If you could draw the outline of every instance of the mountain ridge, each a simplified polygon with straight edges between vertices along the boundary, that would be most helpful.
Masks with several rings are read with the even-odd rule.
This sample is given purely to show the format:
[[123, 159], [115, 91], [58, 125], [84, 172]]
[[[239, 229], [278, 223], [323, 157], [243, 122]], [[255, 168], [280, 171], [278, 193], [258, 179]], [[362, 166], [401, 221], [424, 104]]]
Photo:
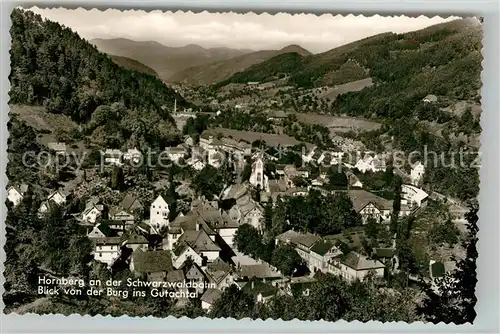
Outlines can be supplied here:
[[[332, 86], [363, 79], [373, 76], [380, 76], [382, 80], [386, 79], [383, 72], [398, 62], [398, 58], [411, 58], [406, 66], [415, 69], [425, 62], [418, 58], [418, 54], [436, 54], [435, 59], [430, 62], [439, 65], [445, 65], [448, 59], [456, 59], [466, 56], [466, 52], [472, 47], [467, 44], [469, 40], [476, 45], [471, 48], [477, 50], [477, 44], [482, 42], [477, 35], [478, 31], [476, 21], [472, 20], [462, 19], [447, 22], [404, 34], [384, 33], [372, 36], [320, 53], [303, 57], [299, 60], [288, 57], [293, 64], [283, 64], [278, 55], [258, 64], [253, 65], [244, 71], [235, 74], [230, 78], [218, 82], [219, 86], [229, 83], [244, 83], [250, 81], [259, 81], [272, 80], [269, 74], [275, 72], [282, 72], [283, 67], [287, 69], [290, 83], [306, 88], [324, 86], [328, 85]], [[447, 43], [444, 50], [434, 43], [441, 41]], [[453, 40], [454, 35], [464, 36], [465, 41]], [[460, 50], [460, 43], [464, 44], [465, 50]]]
[[127, 69], [134, 70], [143, 73], [152, 75], [159, 78], [158, 73], [151, 68], [145, 65], [140, 62], [130, 58], [119, 56], [113, 55], [109, 55], [109, 56], [113, 61], [116, 64]]
[[190, 44], [180, 47], [170, 47], [155, 41], [135, 41], [130, 39], [122, 38], [108, 39], [98, 38], [90, 40], [90, 43], [96, 46], [100, 51], [111, 55], [115, 55], [130, 58], [140, 62], [156, 71], [163, 81], [167, 81], [170, 76], [189, 67], [207, 64], [216, 61], [229, 59], [233, 57], [245, 54], [249, 50], [244, 50], [225, 48], [204, 48], [195, 44]]
[[272, 50], [261, 50], [237, 56], [227, 60], [219, 61], [199, 66], [193, 66], [178, 72], [167, 79], [172, 82], [196, 85], [207, 85], [216, 83], [226, 79], [238, 72], [243, 71], [254, 65], [262, 62], [279, 55], [286, 53], [295, 52], [304, 56], [313, 54], [311, 52], [295, 44], [291, 44], [280, 49]]

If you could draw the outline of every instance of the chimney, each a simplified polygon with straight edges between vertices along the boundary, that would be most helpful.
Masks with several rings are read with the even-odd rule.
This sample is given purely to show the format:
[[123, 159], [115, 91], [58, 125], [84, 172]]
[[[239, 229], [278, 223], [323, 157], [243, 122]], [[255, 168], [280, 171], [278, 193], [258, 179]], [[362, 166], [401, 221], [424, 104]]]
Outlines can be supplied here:
[[200, 230], [200, 226], [201, 224], [200, 223], [196, 223], [196, 231], [199, 231]]
[[251, 285], [252, 291], [254, 288], [254, 282], [252, 279]]

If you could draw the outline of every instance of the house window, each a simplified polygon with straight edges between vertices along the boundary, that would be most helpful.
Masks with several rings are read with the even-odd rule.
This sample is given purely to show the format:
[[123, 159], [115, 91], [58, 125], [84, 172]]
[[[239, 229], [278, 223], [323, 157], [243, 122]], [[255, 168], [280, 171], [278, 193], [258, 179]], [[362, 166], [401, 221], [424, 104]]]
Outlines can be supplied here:
[[102, 246], [99, 246], [98, 249], [101, 250], [102, 250]]
[[102, 253], [98, 253], [99, 257], [102, 257]]
[[153, 210], [155, 207], [155, 205], [153, 205]]

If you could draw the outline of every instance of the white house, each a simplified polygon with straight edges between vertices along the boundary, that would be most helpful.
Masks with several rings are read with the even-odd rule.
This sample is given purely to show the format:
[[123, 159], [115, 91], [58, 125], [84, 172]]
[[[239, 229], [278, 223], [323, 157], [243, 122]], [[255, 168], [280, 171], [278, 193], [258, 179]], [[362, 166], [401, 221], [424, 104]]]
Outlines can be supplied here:
[[201, 305], [202, 309], [208, 312], [210, 311], [216, 300], [220, 298], [222, 291], [215, 289], [210, 288], [205, 291], [205, 292], [201, 297]]
[[228, 245], [232, 247], [233, 243], [234, 236], [236, 235], [236, 231], [238, 230], [239, 225], [236, 220], [231, 220], [229, 216], [225, 214], [224, 217], [223, 221], [222, 221], [218, 223], [213, 226], [214, 229], [219, 235]]
[[109, 226], [101, 224], [96, 224], [92, 229], [87, 235], [88, 238], [93, 239], [100, 238], [104, 238], [109, 236], [109, 232], [110, 230]]
[[82, 214], [82, 220], [89, 223], [95, 223], [100, 216], [102, 211], [103, 207], [102, 205], [97, 205], [93, 203], [90, 203], [86, 208]]
[[65, 203], [66, 201], [66, 197], [63, 193], [59, 191], [55, 191], [50, 195], [48, 196], [47, 200], [53, 200], [56, 204], [61, 205]]
[[13, 203], [14, 206], [16, 206], [22, 201], [23, 197], [26, 192], [28, 188], [28, 186], [24, 184], [20, 185], [22, 186], [16, 187], [18, 186], [13, 186], [9, 187], [7, 196], [8, 200]]
[[120, 250], [121, 246], [120, 237], [106, 237], [104, 238], [97, 238], [96, 243], [94, 255], [94, 259], [101, 262], [106, 263], [109, 267], [113, 264], [120, 255]]
[[170, 211], [167, 203], [160, 194], [152, 203], [150, 207], [150, 225], [158, 230], [163, 228], [165, 226], [169, 226], [169, 222], [168, 217]]
[[173, 250], [173, 264], [175, 268], [179, 269], [188, 258], [191, 258], [192, 261], [200, 266], [201, 266], [203, 261], [202, 256], [195, 251], [188, 243], [184, 242], [179, 242]]
[[194, 250], [201, 256], [206, 257], [208, 262], [214, 261], [219, 255], [221, 249], [207, 233], [203, 228], [200, 228], [202, 224], [196, 223], [196, 230], [189, 230], [184, 232], [178, 240], [178, 242], [185, 242]]
[[429, 196], [426, 192], [421, 189], [411, 185], [403, 184], [401, 190], [402, 203], [410, 206], [411, 207], [421, 207], [426, 205]]
[[362, 281], [371, 271], [375, 277], [383, 277], [384, 273], [385, 265], [381, 262], [377, 260], [373, 260], [361, 254], [354, 252], [352, 252], [341, 258], [339, 257], [333, 258], [328, 265], [328, 272], [340, 276], [349, 281], [352, 281], [358, 279]]
[[362, 182], [359, 179], [355, 174], [349, 171], [347, 171], [346, 174], [348, 181], [349, 186], [355, 188], [362, 188], [363, 186]]
[[349, 190], [348, 194], [353, 205], [354, 210], [362, 216], [363, 223], [367, 223], [369, 218], [372, 218], [379, 222], [385, 221], [389, 219], [393, 208], [393, 204], [392, 202], [367, 191], [365, 190], [358, 189], [354, 190]]
[[423, 178], [424, 172], [425, 174], [425, 167], [420, 161], [415, 164], [412, 167], [410, 174], [411, 183], [418, 186], [421, 182]]
[[39, 209], [39, 215], [42, 215], [48, 212], [49, 212], [50, 209], [52, 205], [61, 205], [65, 203], [66, 201], [66, 197], [63, 193], [59, 191], [55, 191], [49, 195], [45, 201], [43, 201]]
[[203, 155], [198, 152], [193, 151], [193, 153], [192, 155], [186, 162], [187, 165], [198, 171], [202, 170], [206, 165]]
[[241, 213], [240, 223], [246, 223], [251, 225], [258, 230], [262, 230], [263, 228], [262, 224], [263, 218], [263, 214], [264, 210], [261, 205], [252, 201], [238, 208]]
[[323, 272], [328, 272], [328, 263], [333, 259], [338, 258], [344, 254], [335, 246], [331, 242], [323, 240], [318, 240], [313, 246], [310, 250], [309, 255], [309, 267], [312, 272], [320, 271]]
[[255, 162], [252, 165], [252, 172], [249, 181], [254, 187], [259, 187], [263, 190], [268, 191], [268, 178], [264, 173], [264, 166], [263, 155], [259, 154], [256, 158]]

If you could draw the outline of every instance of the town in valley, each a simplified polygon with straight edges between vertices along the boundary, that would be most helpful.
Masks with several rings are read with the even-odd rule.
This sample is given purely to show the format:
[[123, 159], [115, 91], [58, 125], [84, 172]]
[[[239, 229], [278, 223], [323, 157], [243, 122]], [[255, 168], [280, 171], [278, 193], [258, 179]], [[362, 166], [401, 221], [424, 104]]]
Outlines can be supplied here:
[[[454, 19], [402, 33], [383, 32], [315, 54], [296, 44], [273, 50], [205, 48], [195, 45], [171, 48], [156, 42], [139, 42], [123, 38], [86, 40], [71, 29], [36, 12], [18, 9], [12, 13], [11, 87], [9, 121], [6, 260], [4, 301], [9, 312], [102, 314], [165, 317], [170, 316], [318, 320], [467, 322], [474, 318], [474, 286], [462, 280], [464, 275], [475, 275], [475, 246], [479, 184], [480, 86], [482, 25], [480, 19]], [[48, 290], [63, 287], [70, 280], [85, 293], [51, 295]]]

